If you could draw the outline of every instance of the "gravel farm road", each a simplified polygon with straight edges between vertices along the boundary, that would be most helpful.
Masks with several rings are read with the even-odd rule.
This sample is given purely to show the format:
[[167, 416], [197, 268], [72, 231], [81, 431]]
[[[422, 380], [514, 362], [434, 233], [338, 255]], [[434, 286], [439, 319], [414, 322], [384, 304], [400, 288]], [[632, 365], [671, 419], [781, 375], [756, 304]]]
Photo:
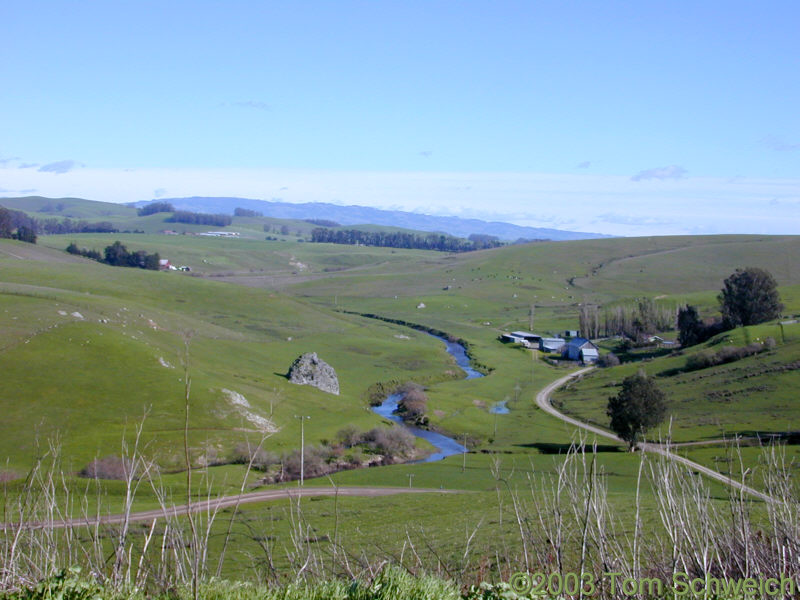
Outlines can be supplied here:
[[[773, 498], [753, 488], [711, 469], [672, 452], [668, 445], [645, 442], [637, 443], [637, 448], [642, 451], [655, 453], [680, 463], [695, 471], [703, 474], [710, 478], [732, 487], [738, 491], [746, 493], [766, 502], [775, 502]], [[551, 383], [536, 394], [536, 402], [539, 407], [549, 414], [569, 424], [621, 444], [627, 445], [627, 443], [613, 433], [563, 414], [553, 407], [550, 401], [550, 396], [553, 391], [575, 378], [579, 377], [593, 370], [596, 367], [586, 367], [563, 377]]]
[[[214, 511], [243, 504], [277, 500], [294, 499], [306, 496], [345, 496], [376, 497], [410, 493], [419, 494], [443, 494], [462, 493], [458, 490], [415, 488], [363, 487], [323, 487], [291, 487], [238, 494], [194, 502], [190, 505], [182, 505], [170, 507], [166, 510], [160, 509], [131, 513], [127, 518], [129, 522], [149, 521], [170, 516], [184, 516], [190, 511], [194, 513], [206, 511]], [[78, 518], [48, 522], [44, 521], [22, 523], [27, 528], [53, 527], [57, 528], [87, 526], [99, 524], [118, 524], [126, 522], [126, 515], [119, 514], [96, 517]], [[0, 531], [19, 528], [21, 523], [0, 523]]]

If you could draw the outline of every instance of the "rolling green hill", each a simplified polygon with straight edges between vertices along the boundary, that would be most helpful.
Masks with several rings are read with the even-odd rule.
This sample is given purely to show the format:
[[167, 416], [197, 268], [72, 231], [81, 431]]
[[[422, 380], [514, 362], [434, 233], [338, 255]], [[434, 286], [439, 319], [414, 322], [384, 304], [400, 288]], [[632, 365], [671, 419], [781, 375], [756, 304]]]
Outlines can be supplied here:
[[[160, 466], [159, 484], [179, 503], [187, 495], [183, 442], [185, 418], [185, 364], [191, 381], [188, 441], [196, 498], [238, 493], [240, 484], [258, 487], [261, 475], [229, 463], [238, 444], [266, 439], [264, 449], [277, 454], [299, 448], [301, 415], [307, 448], [332, 439], [348, 424], [363, 431], [382, 424], [366, 402], [374, 384], [413, 380], [427, 384], [427, 415], [432, 426], [466, 442], [471, 452], [437, 462], [340, 471], [313, 485], [420, 487], [461, 490], [460, 494], [358, 498], [334, 498], [254, 504], [221, 512], [208, 541], [214, 563], [230, 533], [233, 537], [223, 576], [242, 576], [265, 550], [277, 571], [299, 568], [279, 545], [296, 538], [324, 553], [346, 551], [353, 556], [402, 555], [409, 543], [420, 549], [427, 564], [456, 564], [509, 552], [508, 565], [519, 559], [522, 526], [544, 548], [540, 492], [564, 475], [577, 496], [560, 498], [564, 514], [582, 518], [572, 501], [587, 489], [583, 478], [591, 467], [614, 515], [629, 532], [640, 517], [645, 536], [659, 531], [659, 491], [640, 479], [640, 456], [602, 439], [592, 461], [580, 456], [563, 475], [566, 450], [580, 438], [575, 428], [537, 408], [534, 395], [546, 385], [574, 370], [574, 365], [555, 365], [535, 353], [497, 340], [501, 331], [528, 328], [532, 304], [536, 333], [555, 333], [577, 328], [581, 302], [615, 305], [646, 296], [670, 308], [688, 300], [712, 316], [722, 280], [738, 266], [762, 266], [776, 274], [787, 316], [800, 313], [800, 272], [791, 257], [796, 256], [800, 237], [736, 236], [617, 239], [520, 245], [457, 255], [428, 251], [300, 243], [291, 236], [267, 241], [259, 218], [250, 218], [251, 233], [234, 239], [148, 233], [42, 236], [36, 245], [0, 239], [0, 450], [2, 478], [21, 477], [57, 444], [65, 474], [52, 493], [67, 513], [121, 512], [128, 492], [121, 481], [91, 481], [74, 475], [96, 457], [118, 456], [144, 414], [143, 451]], [[795, 392], [800, 384], [800, 324], [779, 327], [773, 323], [728, 332], [695, 349], [630, 352], [638, 361], [595, 372], [555, 395], [564, 411], [606, 426], [605, 403], [624, 377], [641, 368], [655, 375], [670, 399], [673, 441], [703, 443], [678, 447], [678, 452], [718, 471], [765, 487], [761, 449], [753, 445], [737, 450], [715, 438], [794, 431], [800, 418]], [[108, 266], [65, 253], [68, 242], [99, 250], [118, 239], [131, 250], [155, 251], [191, 272], [159, 272]], [[289, 383], [285, 375], [293, 359], [312, 350], [336, 369], [342, 390], [339, 397]], [[437, 329], [466, 340], [472, 359], [489, 375], [464, 381], [439, 341], [416, 329], [368, 317], [366, 313]], [[690, 356], [767, 339], [776, 338], [775, 347], [738, 361], [691, 371], [683, 369]], [[721, 483], [702, 479], [708, 504], [728, 510], [728, 489]], [[158, 494], [143, 484], [133, 510], [158, 508]], [[5, 503], [25, 495], [24, 481], [3, 483]], [[794, 437], [782, 440], [791, 473], [800, 449]], [[511, 413], [495, 415], [489, 409], [504, 400]], [[149, 529], [143, 523], [130, 534], [140, 539]], [[113, 556], [113, 538], [106, 539], [104, 555]], [[755, 503], [754, 520], [763, 517], [762, 507]], [[614, 348], [616, 340], [603, 340], [603, 349]]]
[[[248, 217], [234, 217], [231, 225], [223, 227], [166, 222], [173, 213], [157, 213], [139, 217], [136, 208], [127, 205], [76, 198], [49, 198], [37, 196], [30, 197], [0, 198], [0, 206], [22, 211], [40, 220], [57, 219], [85, 220], [90, 222], [105, 221], [110, 222], [121, 231], [133, 231], [151, 234], [158, 234], [168, 230], [180, 233], [200, 233], [212, 230], [222, 230], [236, 232], [244, 237], [262, 240], [266, 235], [284, 241], [295, 241], [299, 238], [309, 238], [313, 229], [320, 226], [307, 220], [299, 219], [256, 216]], [[425, 236], [430, 232], [385, 225], [364, 224], [333, 227], [333, 229], [356, 229], [372, 232], [402, 232]]]
[[[528, 244], [456, 255], [426, 251], [263, 240], [263, 235], [233, 239], [144, 234], [87, 234], [42, 237], [36, 246], [10, 241], [0, 242], [0, 326], [5, 376], [0, 383], [0, 400], [8, 406], [5, 445], [11, 464], [23, 468], [32, 461], [34, 440], [61, 431], [66, 454], [78, 469], [94, 456], [115, 453], [121, 433], [148, 409], [159, 429], [146, 428], [147, 437], [165, 465], [177, 465], [183, 415], [182, 339], [190, 331], [189, 359], [192, 388], [192, 444], [198, 457], [208, 452], [225, 457], [242, 437], [255, 436], [224, 390], [244, 394], [257, 416], [273, 420], [279, 430], [269, 441], [276, 451], [298, 447], [298, 425], [293, 416], [303, 410], [312, 414], [307, 440], [329, 439], [347, 422], [366, 430], [381, 421], [366, 409], [366, 388], [379, 381], [451, 379], [452, 363], [436, 340], [407, 328], [357, 316], [370, 313], [436, 328], [466, 339], [473, 359], [493, 371], [489, 377], [467, 382], [445, 380], [429, 388], [431, 422], [437, 427], [469, 438], [473, 447], [513, 453], [538, 453], [539, 444], [562, 443], [572, 432], [538, 410], [531, 401], [536, 390], [564, 373], [522, 350], [500, 344], [497, 336], [504, 330], [528, 328], [531, 305], [535, 306], [534, 330], [545, 335], [577, 327], [579, 305], [585, 301], [605, 305], [647, 296], [672, 307], [689, 300], [711, 315], [716, 309], [716, 294], [724, 278], [738, 266], [754, 265], [770, 269], [779, 281], [787, 313], [800, 313], [800, 268], [790, 259], [800, 247], [800, 237], [730, 236], [613, 239]], [[786, 384], [757, 383], [768, 387], [752, 405], [738, 410], [733, 399], [726, 406], [725, 431], [784, 430], [797, 414], [787, 398], [795, 375], [786, 373]], [[191, 267], [191, 273], [152, 272], [110, 267], [65, 254], [63, 249], [69, 241], [100, 250], [118, 238], [132, 250], [142, 249]], [[304, 351], [316, 351], [339, 371], [343, 393], [338, 399], [287, 383], [284, 375], [291, 361]], [[721, 429], [713, 417], [716, 403], [684, 392], [698, 387], [677, 377], [669, 392], [691, 407], [676, 422], [676, 434], [684, 440], [710, 438]], [[789, 341], [770, 354], [744, 360], [739, 367], [771, 360], [793, 360], [794, 347]], [[602, 423], [602, 398], [569, 409]], [[508, 400], [515, 418], [496, 421], [487, 410], [500, 400]], [[684, 359], [664, 357], [663, 371]], [[732, 386], [734, 398], [752, 385]], [[623, 365], [614, 380], [637, 366]], [[718, 385], [728, 376], [720, 369]]]
[[[3, 363], [0, 393], [4, 417], [0, 451], [14, 467], [24, 468], [35, 458], [34, 443], [60, 431], [65, 453], [77, 470], [96, 455], [117, 454], [122, 432], [150, 411], [145, 432], [166, 465], [174, 464], [183, 424], [183, 338], [189, 334], [189, 370], [192, 383], [192, 444], [198, 448], [213, 447], [222, 456], [257, 429], [231, 401], [226, 389], [245, 395], [255, 415], [272, 420], [279, 430], [270, 442], [275, 449], [297, 447], [300, 427], [291, 416], [300, 410], [313, 417], [308, 428], [309, 439], [331, 438], [344, 423], [353, 423], [367, 429], [380, 421], [366, 409], [364, 394], [370, 383], [394, 378], [439, 377], [452, 366], [439, 342], [418, 333], [399, 338], [400, 327], [324, 311], [280, 294], [169, 273], [110, 267], [79, 259], [60, 263], [64, 253], [51, 249], [52, 262], [39, 247], [3, 240], [0, 244], [0, 323]], [[337, 398], [309, 387], [290, 385], [284, 376], [293, 359], [305, 351], [315, 351], [336, 367], [343, 393]]]
[[[665, 439], [670, 435], [675, 443], [710, 440], [740, 436], [747, 437], [797, 431], [800, 427], [800, 403], [795, 395], [800, 383], [800, 325], [796, 323], [781, 327], [775, 323], [736, 329], [716, 336], [704, 344], [645, 361], [597, 370], [580, 381], [555, 394], [554, 398], [566, 412], [607, 428], [608, 420], [605, 411], [608, 396], [616, 395], [623, 379], [641, 369], [655, 377], [659, 386], [668, 395], [670, 422], [650, 434], [656, 439]], [[723, 347], [742, 347], [749, 343], [760, 343], [768, 338], [775, 340], [776, 348], [724, 364], [693, 370], [686, 369], [687, 361], [699, 353], [717, 352]]]

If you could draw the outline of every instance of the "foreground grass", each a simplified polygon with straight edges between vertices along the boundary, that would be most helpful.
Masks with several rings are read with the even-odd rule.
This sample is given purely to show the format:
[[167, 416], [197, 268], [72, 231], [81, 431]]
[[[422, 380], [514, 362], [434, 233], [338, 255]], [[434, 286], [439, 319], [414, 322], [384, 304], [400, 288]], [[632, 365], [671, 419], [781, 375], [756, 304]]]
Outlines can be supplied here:
[[[385, 567], [369, 579], [354, 580], [336, 579], [324, 581], [290, 583], [280, 586], [266, 586], [239, 581], [217, 580], [201, 583], [195, 591], [189, 586], [181, 586], [162, 593], [151, 593], [138, 589], [117, 589], [99, 585], [76, 569], [67, 570], [35, 586], [12, 593], [0, 594], [2, 600], [49, 600], [56, 597], [65, 600], [113, 600], [155, 598], [168, 598], [172, 600], [186, 600], [197, 597], [207, 600], [461, 600], [500, 598], [501, 590], [506, 590], [507, 586], [474, 586], [471, 590], [462, 592], [451, 580], [423, 573], [413, 574], [398, 567]], [[513, 598], [526, 598], [519, 594]]]
[[[532, 464], [526, 469], [492, 464], [488, 474], [481, 474], [481, 459], [475, 456], [474, 473], [460, 475], [495, 488], [460, 493], [389, 498], [319, 497], [240, 506], [191, 516], [180, 513], [145, 523], [97, 527], [10, 529], [1, 539], [3, 587], [11, 592], [33, 588], [43, 579], [36, 592], [70, 598], [69, 593], [89, 589], [93, 592], [76, 598], [187, 595], [190, 584], [199, 583], [204, 597], [213, 597], [215, 584], [228, 586], [230, 594], [247, 594], [254, 589], [267, 597], [383, 597], [386, 587], [394, 590], [389, 597], [515, 598], [496, 587], [471, 588], [477, 582], [508, 580], [519, 569], [546, 573], [586, 572], [598, 587], [597, 597], [611, 597], [605, 581], [609, 570], [640, 578], [643, 573], [667, 582], [676, 566], [693, 576], [722, 572], [731, 579], [786, 573], [798, 577], [795, 559], [799, 550], [796, 508], [797, 486], [788, 477], [779, 447], [767, 456], [776, 504], [741, 499], [724, 491], [718, 495], [700, 478], [657, 456], [642, 463], [641, 492], [631, 493], [603, 454], [572, 448], [566, 456], [551, 457], [551, 467]], [[59, 571], [71, 564], [84, 564], [91, 581]], [[67, 595], [59, 586], [71, 577]], [[438, 577], [432, 584], [425, 575], [426, 572]], [[234, 584], [220, 580], [255, 582]], [[47, 500], [40, 507], [49, 511]]]

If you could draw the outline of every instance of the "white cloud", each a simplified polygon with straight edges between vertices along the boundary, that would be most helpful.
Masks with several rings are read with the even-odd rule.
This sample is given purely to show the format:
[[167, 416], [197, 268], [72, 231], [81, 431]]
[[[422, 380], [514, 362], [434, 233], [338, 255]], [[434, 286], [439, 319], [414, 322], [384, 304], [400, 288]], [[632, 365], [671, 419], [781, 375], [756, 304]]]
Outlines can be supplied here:
[[639, 172], [630, 179], [633, 181], [640, 181], [652, 179], [662, 180], [671, 179], [680, 179], [685, 177], [687, 173], [686, 169], [677, 165], [669, 165], [671, 166], [647, 169]]
[[791, 152], [800, 150], [800, 143], [789, 143], [780, 137], [771, 135], [762, 139], [762, 143], [769, 149], [780, 152]]
[[83, 166], [80, 162], [68, 159], [42, 165], [38, 170], [40, 172], [47, 173], [62, 174], [67, 173], [76, 168]]
[[602, 222], [621, 225], [640, 227], [667, 226], [671, 226], [676, 225], [674, 221], [651, 216], [637, 216], [612, 213], [607, 213], [596, 216], [597, 222]]

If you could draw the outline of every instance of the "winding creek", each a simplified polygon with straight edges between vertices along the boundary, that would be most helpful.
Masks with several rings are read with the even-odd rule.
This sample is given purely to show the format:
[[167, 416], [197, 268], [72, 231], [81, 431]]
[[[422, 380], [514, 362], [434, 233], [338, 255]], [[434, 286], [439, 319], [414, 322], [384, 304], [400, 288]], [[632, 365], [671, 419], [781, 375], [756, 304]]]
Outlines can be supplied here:
[[[401, 425], [416, 437], [426, 440], [436, 448], [436, 452], [418, 462], [433, 462], [457, 454], [461, 454], [467, 451], [465, 447], [454, 439], [439, 433], [405, 425], [401, 417], [395, 413], [403, 394], [391, 394], [379, 405], [372, 408], [374, 412]], [[466, 379], [476, 379], [484, 375], [472, 368], [464, 346], [456, 342], [452, 342], [440, 336], [428, 333], [433, 337], [437, 338], [445, 344], [448, 353], [453, 356], [457, 364], [466, 374]], [[492, 411], [500, 414], [507, 413], [508, 409], [502, 403], [494, 406]]]

